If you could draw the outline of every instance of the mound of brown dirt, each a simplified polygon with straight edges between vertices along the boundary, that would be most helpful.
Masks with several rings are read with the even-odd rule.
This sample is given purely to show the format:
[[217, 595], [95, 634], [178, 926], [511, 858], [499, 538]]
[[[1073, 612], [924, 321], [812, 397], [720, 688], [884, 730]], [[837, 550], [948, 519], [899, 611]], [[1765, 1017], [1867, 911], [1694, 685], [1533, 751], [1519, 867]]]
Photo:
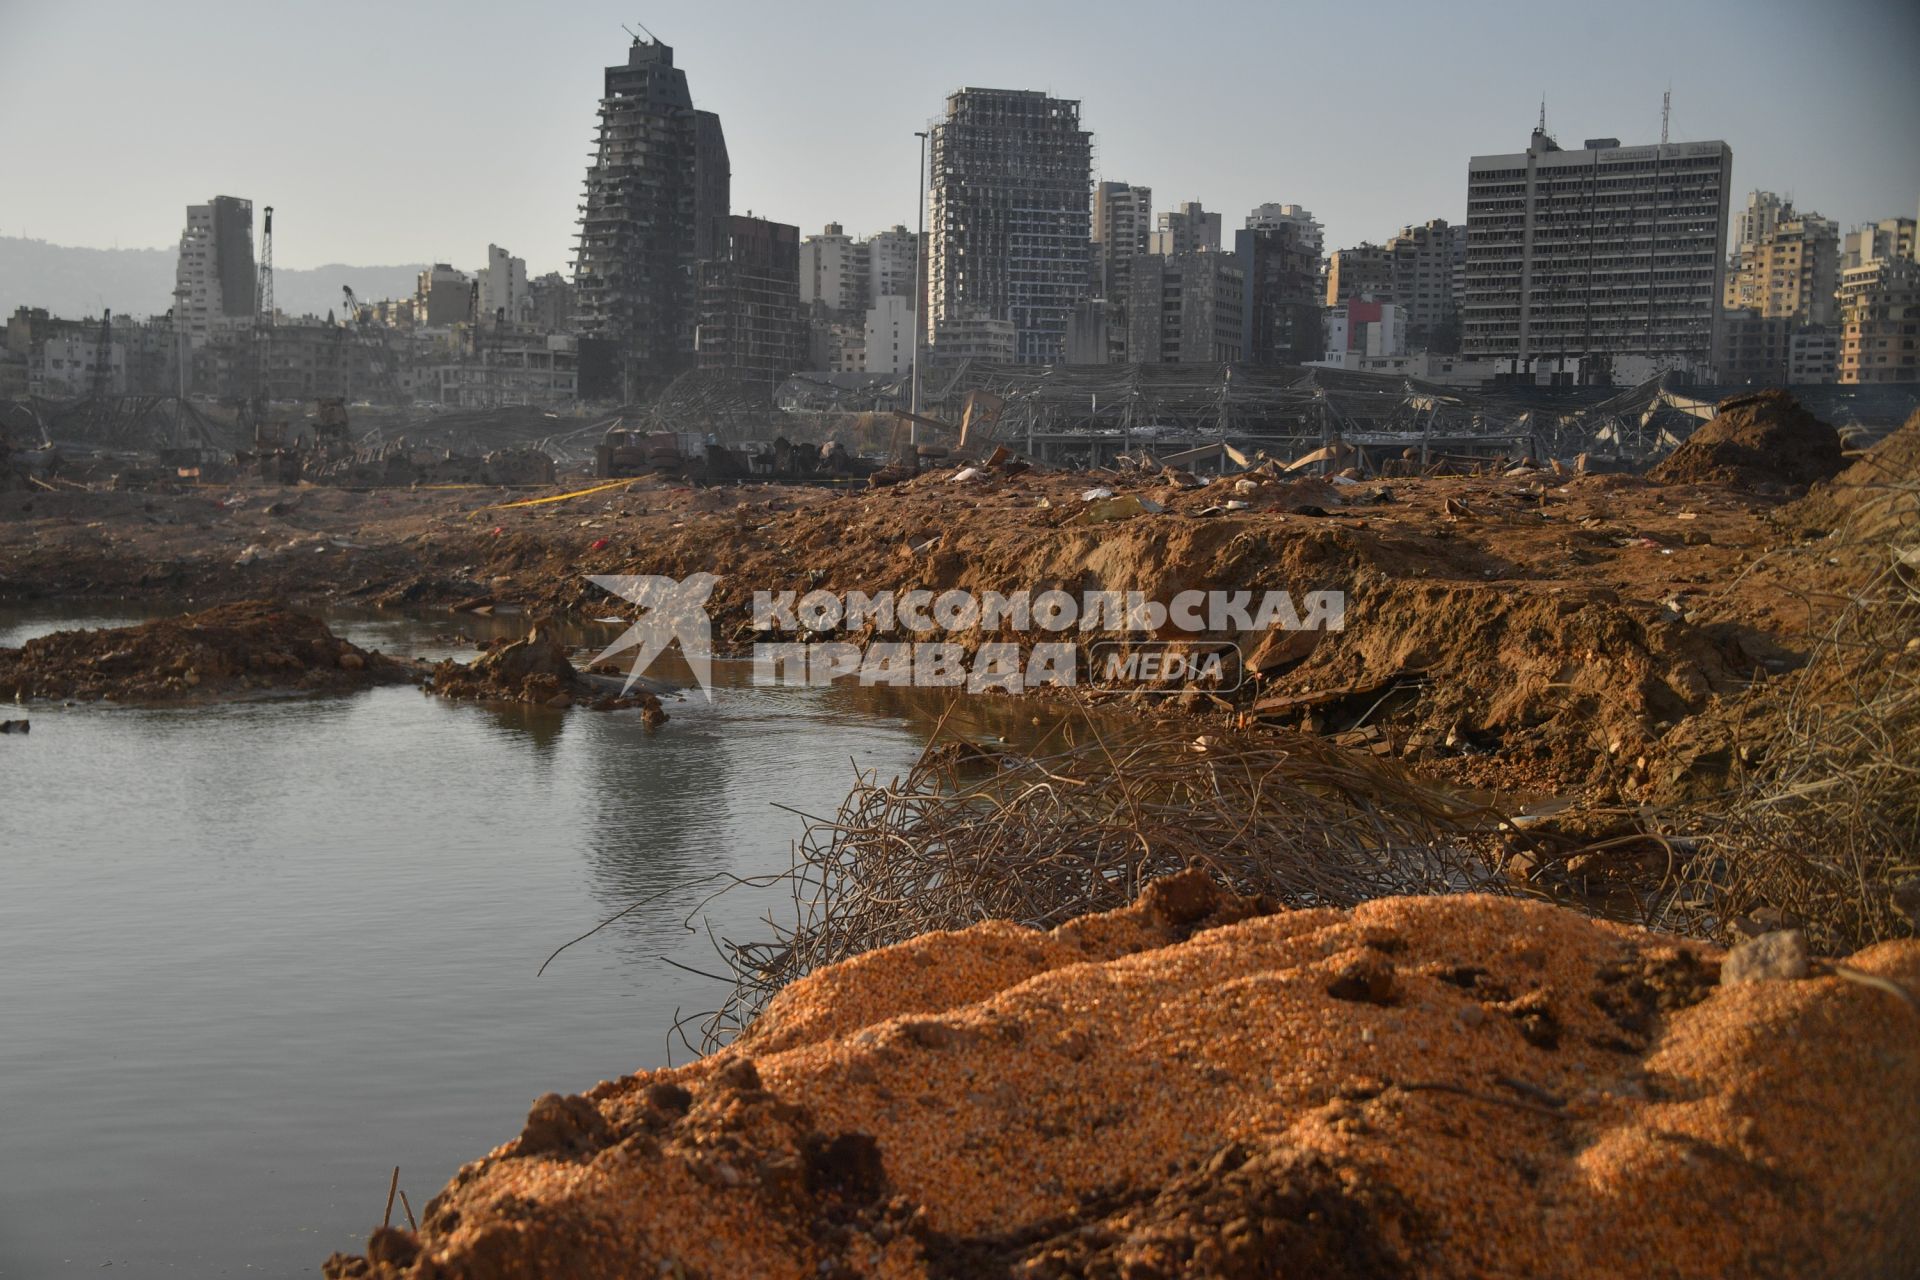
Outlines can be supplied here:
[[[851, 1277], [1863, 1276], [1896, 1274], [1919, 1247], [1920, 1021], [1889, 993], [1828, 975], [1719, 985], [1720, 952], [1540, 905], [1470, 896], [1381, 900], [1358, 908], [1265, 914], [1191, 873], [1155, 884], [1136, 906], [1040, 933], [1003, 922], [931, 935], [831, 967], [788, 988], [730, 1052], [537, 1102], [520, 1137], [462, 1171], [427, 1207], [419, 1233], [381, 1228], [363, 1258], [330, 1258], [329, 1277]], [[1901, 941], [1856, 954], [1853, 969], [1910, 985], [1920, 979], [1920, 943]]]
[[1773, 486], [1809, 485], [1836, 475], [1846, 466], [1838, 433], [1807, 411], [1785, 390], [1770, 390], [1725, 399], [1717, 407], [1716, 415], [1649, 472], [1649, 478], [1663, 484], [1726, 484], [1749, 489]]
[[1871, 542], [1920, 530], [1920, 412], [1914, 413], [1903, 426], [1862, 455], [1852, 465], [1784, 512], [1802, 527], [1839, 532], [1846, 540]]
[[[1494, 586], [1372, 578], [1358, 584], [1348, 600], [1348, 626], [1313, 647], [1305, 661], [1264, 682], [1253, 710], [1271, 721], [1326, 731], [1341, 729], [1358, 718], [1385, 730], [1408, 758], [1434, 763], [1443, 744], [1472, 754], [1444, 761], [1451, 777], [1494, 787], [1524, 785], [1566, 786], [1613, 779], [1630, 770], [1667, 726], [1700, 711], [1712, 696], [1737, 689], [1754, 661], [1737, 643], [1650, 607], [1627, 604], [1605, 589], [1519, 592]], [[1525, 766], [1527, 782], [1517, 782], [1516, 766]]]
[[335, 636], [321, 620], [270, 601], [248, 601], [126, 628], [58, 632], [33, 639], [19, 649], [0, 649], [0, 699], [111, 699], [127, 702], [205, 700], [269, 689], [338, 692], [413, 679], [410, 668], [377, 652], [369, 652]]
[[566, 645], [535, 630], [522, 639], [495, 645], [468, 666], [448, 659], [439, 664], [432, 673], [432, 689], [450, 699], [537, 704], [558, 710], [578, 704], [596, 710], [640, 709], [649, 726], [665, 722], [669, 718], [655, 695], [641, 690], [628, 695], [618, 694], [582, 675], [571, 663]]

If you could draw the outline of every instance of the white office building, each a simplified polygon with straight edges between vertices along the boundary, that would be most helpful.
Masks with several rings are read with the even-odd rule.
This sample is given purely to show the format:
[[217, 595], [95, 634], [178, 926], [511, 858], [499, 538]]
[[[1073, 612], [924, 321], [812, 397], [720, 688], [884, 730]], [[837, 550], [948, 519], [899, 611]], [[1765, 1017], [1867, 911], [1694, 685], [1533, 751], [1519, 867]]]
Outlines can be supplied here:
[[1475, 156], [1470, 159], [1464, 293], [1460, 308], [1463, 356], [1499, 361], [1510, 373], [1607, 373], [1621, 381], [1655, 370], [1704, 367], [1711, 361], [1725, 273], [1732, 149], [1718, 141], [1624, 147], [1614, 138], [1590, 139], [1578, 150], [1564, 150], [1543, 129], [1536, 129], [1524, 153]]

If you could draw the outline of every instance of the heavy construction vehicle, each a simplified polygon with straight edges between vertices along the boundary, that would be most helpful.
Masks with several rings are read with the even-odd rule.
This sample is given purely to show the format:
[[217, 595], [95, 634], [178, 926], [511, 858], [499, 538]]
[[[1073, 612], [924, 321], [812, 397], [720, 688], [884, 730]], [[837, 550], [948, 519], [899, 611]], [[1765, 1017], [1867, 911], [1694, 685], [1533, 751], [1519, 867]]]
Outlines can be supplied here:
[[595, 449], [595, 475], [604, 478], [622, 478], [656, 474], [685, 474], [690, 450], [678, 432], [650, 431], [629, 425], [624, 418], [611, 425]]

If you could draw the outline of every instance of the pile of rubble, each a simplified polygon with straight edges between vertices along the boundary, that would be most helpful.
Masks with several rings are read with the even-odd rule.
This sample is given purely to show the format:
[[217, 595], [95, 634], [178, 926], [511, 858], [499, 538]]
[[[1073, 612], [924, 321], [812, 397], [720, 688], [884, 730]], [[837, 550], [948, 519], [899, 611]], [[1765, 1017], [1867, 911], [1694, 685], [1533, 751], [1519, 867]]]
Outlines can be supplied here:
[[1919, 1253], [1920, 1020], [1909, 991], [1920, 978], [1920, 942], [1885, 943], [1832, 966], [1809, 961], [1796, 935], [1772, 935], [1728, 954], [1544, 906], [1472, 896], [1384, 899], [1356, 908], [1275, 912], [1191, 872], [1155, 883], [1135, 906], [1039, 932], [1000, 921], [923, 937], [825, 969], [789, 987], [729, 1052], [536, 1102], [519, 1137], [462, 1170], [409, 1230], [376, 1229], [364, 1257], [329, 1259], [332, 1280], [467, 1276], [1212, 1277], [1896, 1275]]
[[1916, 412], [1902, 427], [1859, 456], [1854, 463], [1783, 512], [1784, 520], [1804, 534], [1837, 534], [1845, 543], [1869, 545], [1911, 541], [1920, 535], [1920, 412]]
[[257, 600], [229, 604], [195, 614], [123, 628], [65, 631], [37, 637], [18, 649], [0, 649], [0, 699], [109, 699], [129, 703], [200, 701], [272, 691], [335, 693], [416, 679], [413, 668], [376, 651], [366, 651], [334, 635], [320, 619], [290, 610], [278, 602]]
[[570, 661], [567, 646], [557, 639], [542, 635], [537, 627], [522, 639], [496, 642], [470, 665], [446, 659], [433, 669], [430, 683], [434, 692], [449, 699], [532, 704], [560, 711], [575, 706], [601, 711], [638, 709], [645, 724], [657, 727], [669, 718], [656, 694], [646, 690], [623, 692], [619, 679], [580, 673]]
[[1773, 389], [1727, 399], [1718, 404], [1715, 416], [1649, 472], [1649, 478], [1661, 484], [1720, 484], [1759, 491], [1778, 491], [1794, 486], [1805, 486], [1833, 477], [1846, 466], [1841, 441], [1833, 428], [1818, 420], [1785, 390]]

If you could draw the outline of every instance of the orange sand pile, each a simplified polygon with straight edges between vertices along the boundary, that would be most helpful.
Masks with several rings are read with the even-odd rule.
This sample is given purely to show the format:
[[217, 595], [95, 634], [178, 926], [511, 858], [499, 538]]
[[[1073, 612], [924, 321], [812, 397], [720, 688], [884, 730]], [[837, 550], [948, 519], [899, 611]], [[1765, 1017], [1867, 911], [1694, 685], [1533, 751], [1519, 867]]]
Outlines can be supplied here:
[[[943, 1277], [1782, 1276], [1909, 1275], [1920, 1244], [1920, 1017], [1887, 992], [1830, 975], [1719, 986], [1719, 952], [1539, 905], [1471, 896], [1384, 900], [1355, 909], [1267, 913], [1190, 873], [1155, 885], [1137, 906], [1042, 933], [1000, 923], [926, 937], [850, 961], [795, 984], [727, 1054], [538, 1101], [521, 1137], [464, 1169], [424, 1213], [421, 1233], [377, 1230], [365, 1258], [330, 1259], [329, 1277]], [[1920, 983], [1920, 942], [1864, 950], [1849, 965], [1909, 985]]]

